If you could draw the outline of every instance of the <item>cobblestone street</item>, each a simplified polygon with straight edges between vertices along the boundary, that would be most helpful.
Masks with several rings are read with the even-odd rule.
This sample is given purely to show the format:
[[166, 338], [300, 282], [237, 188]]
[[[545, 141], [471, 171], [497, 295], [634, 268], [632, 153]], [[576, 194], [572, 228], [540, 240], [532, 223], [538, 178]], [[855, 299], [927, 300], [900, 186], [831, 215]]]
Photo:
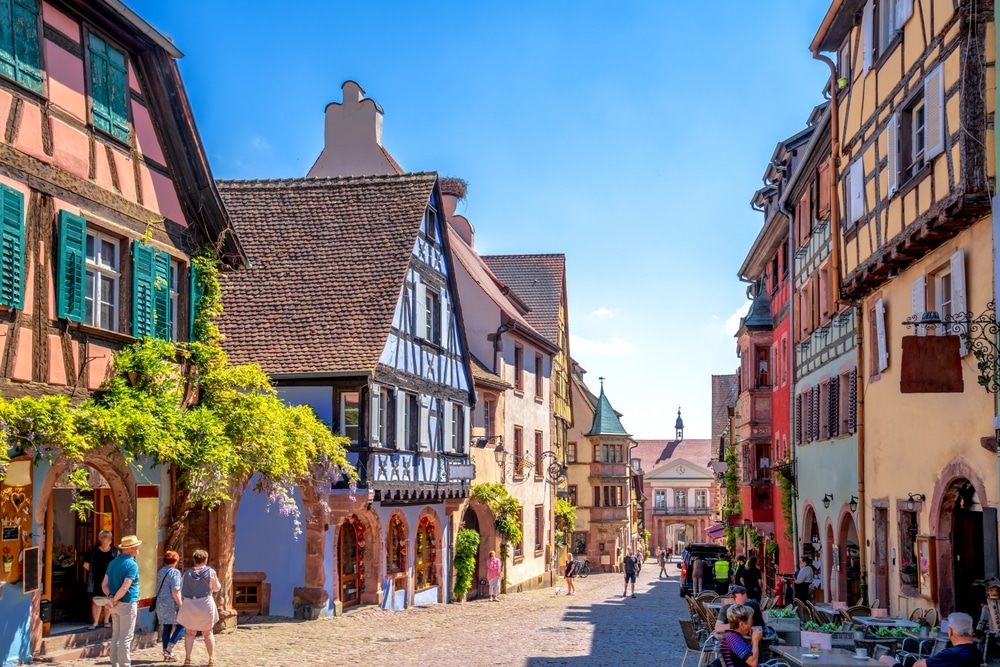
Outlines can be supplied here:
[[[577, 582], [577, 596], [567, 596], [561, 581], [558, 596], [554, 588], [501, 596], [500, 603], [478, 600], [463, 604], [443, 604], [397, 612], [365, 607], [338, 617], [305, 622], [269, 617], [242, 623], [237, 630], [217, 638], [216, 662], [221, 667], [371, 664], [474, 665], [521, 665], [533, 667], [573, 665], [679, 665], [685, 648], [675, 619], [687, 612], [678, 593], [676, 564], [669, 564], [670, 579], [657, 579], [659, 568], [651, 559], [645, 563], [636, 586], [637, 599], [621, 598], [622, 576], [618, 574], [596, 574]], [[134, 665], [162, 663], [161, 652], [157, 648], [140, 650], [133, 654]], [[202, 642], [196, 642], [193, 664], [202, 666], [207, 662]], [[75, 666], [108, 664], [107, 658], [61, 663]]]

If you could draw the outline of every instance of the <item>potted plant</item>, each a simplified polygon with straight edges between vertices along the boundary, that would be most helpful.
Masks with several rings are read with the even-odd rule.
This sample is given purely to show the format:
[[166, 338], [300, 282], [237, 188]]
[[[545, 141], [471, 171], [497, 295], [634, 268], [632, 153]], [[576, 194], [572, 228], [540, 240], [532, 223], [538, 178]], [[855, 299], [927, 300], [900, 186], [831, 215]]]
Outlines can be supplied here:
[[454, 564], [456, 573], [453, 593], [456, 600], [463, 602], [472, 585], [480, 539], [479, 533], [471, 529], [462, 529], [457, 533]]
[[2, 559], [3, 571], [5, 574], [9, 574], [12, 569], [14, 556], [10, 547], [7, 546], [3, 547]]
[[821, 625], [811, 621], [808, 621], [802, 624], [801, 639], [801, 646], [806, 647], [810, 647], [816, 644], [821, 648], [828, 650], [832, 648], [833, 633], [840, 630], [840, 626], [832, 623], [828, 623]]
[[907, 561], [902, 561], [900, 568], [900, 578], [902, 583], [905, 584], [915, 586], [917, 583], [917, 566], [915, 562]]

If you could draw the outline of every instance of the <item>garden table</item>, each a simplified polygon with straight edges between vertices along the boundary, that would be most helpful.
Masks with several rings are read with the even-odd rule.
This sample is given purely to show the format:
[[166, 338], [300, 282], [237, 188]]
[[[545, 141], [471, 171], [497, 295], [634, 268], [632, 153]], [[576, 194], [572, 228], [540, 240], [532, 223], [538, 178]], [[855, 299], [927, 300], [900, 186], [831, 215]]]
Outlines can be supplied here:
[[[875, 667], [883, 664], [869, 657], [861, 659], [854, 657], [854, 653], [841, 649], [821, 650], [817, 653], [812, 653], [808, 647], [788, 646], [774, 646], [771, 651], [776, 655], [796, 665], [807, 667], [814, 665], [824, 667]], [[809, 655], [817, 655], [817, 657], [805, 657]]]

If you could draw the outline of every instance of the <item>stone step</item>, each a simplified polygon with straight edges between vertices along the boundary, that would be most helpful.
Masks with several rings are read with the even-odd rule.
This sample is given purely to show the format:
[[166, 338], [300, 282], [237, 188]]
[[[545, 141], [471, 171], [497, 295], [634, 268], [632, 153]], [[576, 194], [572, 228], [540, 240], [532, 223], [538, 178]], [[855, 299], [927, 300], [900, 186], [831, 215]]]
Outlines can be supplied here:
[[[106, 628], [98, 628], [97, 630], [72, 633], [45, 638], [37, 653], [33, 657], [34, 661], [44, 663], [54, 663], [89, 658], [105, 657], [109, 654], [111, 630]], [[159, 640], [157, 633], [142, 631], [136, 633], [132, 645], [133, 650], [153, 647]]]

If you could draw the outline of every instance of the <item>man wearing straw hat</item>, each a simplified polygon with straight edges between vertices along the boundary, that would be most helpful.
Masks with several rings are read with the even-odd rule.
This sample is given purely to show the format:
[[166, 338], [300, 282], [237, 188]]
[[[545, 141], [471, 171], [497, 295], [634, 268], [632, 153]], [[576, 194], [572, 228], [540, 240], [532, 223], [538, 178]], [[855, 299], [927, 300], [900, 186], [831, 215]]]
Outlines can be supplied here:
[[136, 559], [142, 541], [135, 535], [124, 536], [118, 547], [121, 552], [108, 566], [102, 585], [104, 593], [110, 597], [112, 632], [110, 647], [111, 667], [131, 667], [131, 657], [130, 652], [137, 618], [139, 593], [139, 571]]

